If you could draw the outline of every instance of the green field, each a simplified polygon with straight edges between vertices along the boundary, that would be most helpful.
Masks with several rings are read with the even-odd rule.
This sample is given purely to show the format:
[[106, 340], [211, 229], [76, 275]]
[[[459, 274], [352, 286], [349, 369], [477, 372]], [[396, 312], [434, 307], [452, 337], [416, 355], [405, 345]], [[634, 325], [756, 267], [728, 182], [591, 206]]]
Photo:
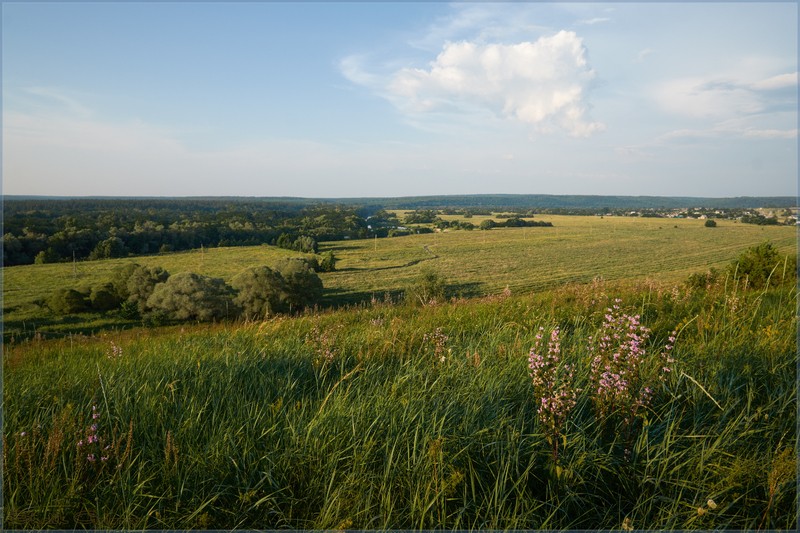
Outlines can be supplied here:
[[[360, 302], [389, 293], [396, 298], [427, 268], [440, 273], [450, 284], [452, 294], [470, 297], [498, 293], [507, 287], [515, 294], [540, 291], [569, 282], [589, 282], [598, 276], [606, 280], [653, 281], [660, 283], [681, 283], [691, 273], [727, 265], [748, 247], [769, 240], [785, 254], [796, 254], [796, 231], [795, 227], [759, 226], [720, 221], [717, 228], [706, 228], [701, 220], [651, 218], [542, 216], [542, 220], [551, 221], [555, 227], [499, 228], [488, 231], [452, 231], [393, 238], [322, 243], [321, 252], [332, 250], [338, 259], [336, 272], [320, 274], [326, 290], [323, 305]], [[76, 317], [57, 317], [38, 304], [60, 287], [87, 286], [108, 280], [114, 268], [125, 262], [162, 266], [172, 273], [190, 271], [227, 280], [249, 267], [273, 264], [296, 253], [270, 246], [228, 248], [213, 248], [188, 252], [124, 259], [12, 267], [4, 269], [4, 317], [7, 339], [19, 334], [97, 330], [117, 325], [132, 325], [119, 319], [92, 314]], [[486, 217], [475, 216], [468, 220], [477, 225]]]
[[[273, 247], [225, 248], [118, 260], [6, 268], [4, 289], [5, 327], [61, 334], [17, 338], [4, 346], [3, 465], [4, 528], [11, 529], [576, 529], [716, 530], [793, 529], [797, 523], [797, 290], [793, 267], [770, 286], [746, 287], [724, 270], [748, 247], [769, 240], [785, 254], [796, 254], [795, 228], [721, 224], [705, 229], [700, 221], [631, 218], [547, 217], [555, 227], [446, 232], [378, 240], [325, 243], [340, 258], [336, 272], [322, 274], [330, 307], [253, 323], [184, 324], [148, 329], [111, 315], [54, 316], [35, 303], [59, 287], [104, 282], [118, 264], [132, 261], [229, 279], [247, 267], [273, 263], [293, 253]], [[637, 349], [640, 358], [624, 367], [626, 383], [614, 399], [602, 396], [593, 367], [612, 314], [641, 320], [641, 342], [613, 341], [608, 354]], [[546, 335], [559, 328], [557, 379], [537, 385], [530, 375], [529, 358], [540, 331]], [[453, 300], [422, 306], [395, 297], [413, 285], [426, 268], [446, 277]], [[575, 400], [556, 419], [542, 414], [543, 400], [565, 394]], [[715, 266], [724, 272], [714, 284], [686, 284], [687, 276]], [[673, 363], [661, 356], [674, 333]]]

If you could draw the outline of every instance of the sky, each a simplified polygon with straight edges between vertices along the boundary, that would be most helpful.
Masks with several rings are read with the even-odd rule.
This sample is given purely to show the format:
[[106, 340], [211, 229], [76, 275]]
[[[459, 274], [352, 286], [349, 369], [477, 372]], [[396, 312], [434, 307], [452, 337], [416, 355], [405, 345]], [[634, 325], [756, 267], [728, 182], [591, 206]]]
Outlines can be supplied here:
[[457, 194], [583, 194], [729, 197], [796, 195], [798, 180], [798, 3], [618, 3], [272, 2], [2, 3], [2, 193], [6, 195], [105, 196], [233, 196], [370, 197]]

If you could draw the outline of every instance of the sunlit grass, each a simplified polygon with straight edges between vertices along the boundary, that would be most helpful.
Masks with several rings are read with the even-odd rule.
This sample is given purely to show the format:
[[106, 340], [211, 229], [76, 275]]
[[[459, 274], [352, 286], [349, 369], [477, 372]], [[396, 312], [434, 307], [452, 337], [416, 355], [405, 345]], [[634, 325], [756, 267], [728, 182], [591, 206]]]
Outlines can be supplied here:
[[[516, 294], [547, 290], [571, 282], [589, 282], [598, 276], [608, 280], [682, 282], [690, 273], [725, 267], [747, 247], [769, 240], [784, 254], [796, 254], [796, 231], [794, 227], [756, 226], [721, 220], [717, 228], [705, 228], [702, 220], [540, 215], [537, 219], [553, 221], [554, 227], [498, 228], [488, 231], [452, 231], [393, 238], [322, 243], [321, 251], [333, 251], [338, 259], [336, 272], [320, 274], [325, 287], [323, 306], [360, 302], [389, 295], [397, 300], [424, 270], [434, 270], [446, 279], [453, 295], [478, 296], [497, 293], [507, 286]], [[172, 274], [189, 271], [228, 280], [249, 267], [274, 264], [295, 252], [268, 246], [216, 248], [152, 256], [98, 261], [4, 268], [4, 316], [7, 334], [29, 335], [33, 332], [97, 331], [113, 325], [130, 327], [132, 322], [91, 313], [77, 317], [54, 316], [42, 303], [59, 288], [88, 286], [107, 281], [119, 264], [134, 262], [150, 266], [162, 266]], [[470, 219], [477, 224], [483, 216]]]
[[[720, 529], [791, 528], [796, 524], [794, 458], [796, 454], [796, 292], [793, 287], [743, 292], [721, 287], [708, 293], [659, 283], [643, 290], [626, 283], [594, 283], [517, 296], [503, 296], [424, 307], [377, 304], [255, 324], [175, 327], [142, 335], [142, 330], [9, 345], [4, 355], [4, 470], [5, 526], [11, 528], [207, 529], [256, 528], [372, 529], [399, 528], [496, 529], [620, 529], [625, 522], [636, 529]], [[657, 346], [677, 327], [674, 372], [658, 390], [645, 419], [630, 436], [596, 416], [588, 392], [588, 337], [597, 333], [609, 298], [621, 297], [628, 310], [641, 314]], [[578, 401], [564, 428], [565, 443], [556, 466], [535, 412], [536, 401], [528, 375], [527, 356], [539, 326], [561, 328], [564, 357], [575, 366]], [[94, 404], [100, 414], [98, 432], [110, 447], [103, 467], [88, 462], [76, 443], [87, 435]], [[322, 344], [335, 355], [330, 363], [317, 356]], [[434, 341], [437, 328], [448, 339]]]

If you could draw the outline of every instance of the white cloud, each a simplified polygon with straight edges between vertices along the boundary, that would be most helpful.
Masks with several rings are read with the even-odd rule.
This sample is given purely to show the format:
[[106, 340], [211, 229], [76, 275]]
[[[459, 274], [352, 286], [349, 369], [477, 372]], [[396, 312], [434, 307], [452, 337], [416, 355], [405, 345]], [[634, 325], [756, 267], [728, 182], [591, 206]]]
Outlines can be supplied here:
[[601, 23], [609, 22], [613, 19], [606, 17], [596, 17], [594, 18], [581, 20], [576, 23], [578, 25], [593, 25]]
[[585, 137], [603, 129], [603, 125], [588, 118], [587, 93], [595, 74], [586, 60], [586, 49], [581, 40], [574, 32], [561, 31], [552, 36], [540, 38], [534, 42], [522, 42], [515, 44], [483, 44], [467, 41], [446, 43], [440, 53], [427, 69], [405, 68], [395, 73], [388, 85], [389, 98], [401, 109], [411, 114], [450, 109], [465, 110], [486, 109], [504, 117], [535, 126], [538, 130], [546, 132], [558, 129], [577, 137]]
[[763, 104], [760, 98], [751, 90], [736, 82], [724, 79], [682, 78], [667, 81], [655, 90], [655, 98], [665, 110], [671, 113], [698, 118], [708, 118], [721, 119], [760, 112], [763, 108]]
[[758, 90], [772, 90], [795, 87], [798, 85], [798, 72], [794, 72], [792, 73], [780, 74], [769, 78], [757, 81], [751, 85], [752, 88]]
[[350, 81], [358, 85], [369, 87], [375, 87], [379, 81], [379, 77], [364, 70], [362, 67], [363, 57], [356, 55], [353, 55], [342, 58], [339, 62], [339, 69], [343, 76]]

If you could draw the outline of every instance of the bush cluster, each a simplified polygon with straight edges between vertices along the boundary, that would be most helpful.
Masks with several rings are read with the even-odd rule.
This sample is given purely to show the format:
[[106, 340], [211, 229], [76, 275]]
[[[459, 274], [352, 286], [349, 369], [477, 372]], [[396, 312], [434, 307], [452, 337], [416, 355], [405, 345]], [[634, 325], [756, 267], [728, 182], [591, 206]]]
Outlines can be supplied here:
[[188, 272], [179, 273], [172, 276], [164, 268], [144, 266], [133, 263], [118, 267], [109, 281], [92, 287], [75, 289], [63, 288], [56, 291], [46, 303], [54, 313], [67, 314], [89, 311], [108, 311], [119, 308], [120, 315], [129, 319], [142, 318], [146, 324], [158, 325], [171, 320], [182, 321], [186, 320], [207, 321], [238, 318], [261, 319], [277, 313], [294, 312], [316, 305], [322, 297], [323, 283], [315, 271], [335, 268], [335, 258], [329, 253], [319, 264], [315, 259], [297, 258], [283, 260], [273, 268], [264, 266], [247, 269], [232, 279], [230, 285], [221, 279]]

